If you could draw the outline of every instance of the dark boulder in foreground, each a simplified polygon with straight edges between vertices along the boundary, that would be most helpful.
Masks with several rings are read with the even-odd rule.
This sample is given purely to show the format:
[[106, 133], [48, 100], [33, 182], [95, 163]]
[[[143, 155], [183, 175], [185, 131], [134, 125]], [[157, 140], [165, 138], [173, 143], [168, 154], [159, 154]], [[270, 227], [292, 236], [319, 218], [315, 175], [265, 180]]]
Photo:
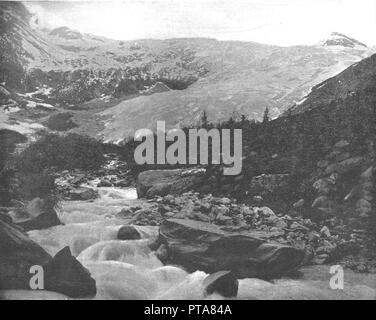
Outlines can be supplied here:
[[89, 271], [81, 265], [81, 264], [71, 253], [69, 247], [65, 247], [59, 252], [55, 256], [49, 263], [45, 265], [45, 269], [46, 289], [52, 291], [59, 292], [71, 297], [87, 297], [96, 295], [96, 282], [90, 275]]
[[232, 297], [236, 297], [238, 293], [238, 289], [239, 283], [237, 279], [234, 274], [230, 271], [221, 271], [210, 275], [204, 279], [204, 295], [209, 295], [214, 293], [218, 293], [224, 297], [230, 298]]
[[304, 251], [291, 247], [273, 243], [269, 243], [257, 237], [252, 236], [251, 232], [243, 233], [236, 233], [223, 231], [217, 226], [206, 223], [189, 220], [170, 219], [163, 222], [160, 226], [159, 237], [156, 242], [151, 245], [151, 249], [156, 250], [162, 245], [166, 245], [167, 253], [162, 262], [169, 264], [174, 264], [182, 266], [189, 272], [193, 272], [199, 270], [209, 273], [213, 273], [224, 270], [228, 270], [233, 272], [237, 278], [251, 278], [270, 279], [279, 278], [288, 274], [298, 269], [301, 265], [305, 255]]
[[69, 248], [64, 248], [53, 258], [41, 247], [36, 243], [27, 237], [20, 227], [10, 223], [5, 222], [4, 219], [0, 219], [0, 290], [19, 289], [30, 290], [30, 281], [33, 276], [30, 272], [32, 266], [41, 266], [44, 272], [44, 289], [65, 294], [71, 297], [85, 297], [94, 296], [96, 292], [95, 280], [91, 278], [89, 273], [71, 254]]
[[53, 226], [62, 225], [55, 212], [44, 212], [37, 217], [33, 219], [25, 221], [18, 223], [18, 225], [22, 227], [25, 231], [46, 229]]
[[138, 175], [137, 182], [137, 193], [139, 198], [152, 198], [155, 196], [165, 196], [168, 194], [180, 194], [192, 190], [202, 182], [204, 178], [204, 171], [197, 169], [186, 170], [184, 169], [177, 169], [175, 170], [151, 170], [142, 172]]
[[125, 225], [120, 228], [118, 232], [117, 239], [122, 240], [136, 240], [141, 239], [141, 235], [140, 234], [134, 226], [129, 225]]
[[9, 289], [30, 289], [29, 282], [32, 275], [30, 273], [30, 268], [35, 265], [39, 265], [41, 266], [47, 264], [52, 258], [44, 249], [27, 237], [20, 228], [12, 224], [8, 224], [1, 219], [0, 222], [0, 290]]
[[15, 216], [14, 222], [18, 225], [22, 227], [26, 231], [35, 230], [39, 230], [44, 229], [62, 224], [58, 217], [56, 212], [54, 208], [46, 203], [46, 200], [36, 198], [29, 202], [25, 209], [16, 209], [19, 210], [24, 210], [24, 219], [17, 219]]

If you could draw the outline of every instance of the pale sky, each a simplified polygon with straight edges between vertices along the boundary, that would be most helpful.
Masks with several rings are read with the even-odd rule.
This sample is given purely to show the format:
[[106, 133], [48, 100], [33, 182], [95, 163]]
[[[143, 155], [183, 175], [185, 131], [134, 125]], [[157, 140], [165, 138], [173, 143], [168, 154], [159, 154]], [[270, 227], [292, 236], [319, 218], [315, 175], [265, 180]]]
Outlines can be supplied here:
[[340, 32], [372, 46], [376, 45], [376, 0], [127, 0], [107, 1], [45, 1], [41, 2], [35, 1], [24, 2], [31, 11], [39, 15], [39, 21], [50, 27], [55, 27], [64, 25], [82, 32], [90, 33], [120, 40], [129, 40], [145, 38], [156, 38], [161, 39], [181, 37], [208, 37], [220, 40], [231, 40], [252, 41], [285, 46], [290, 45], [307, 45], [314, 44], [327, 37], [332, 31]]

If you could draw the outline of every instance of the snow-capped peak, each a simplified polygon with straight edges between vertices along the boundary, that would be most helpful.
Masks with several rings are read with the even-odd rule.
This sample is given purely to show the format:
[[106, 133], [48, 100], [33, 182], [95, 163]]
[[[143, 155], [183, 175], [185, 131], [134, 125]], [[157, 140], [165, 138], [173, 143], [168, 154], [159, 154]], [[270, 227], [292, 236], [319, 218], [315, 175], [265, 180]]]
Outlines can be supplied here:
[[342, 47], [356, 49], [363, 50], [369, 48], [365, 44], [355, 39], [349, 37], [343, 34], [337, 32], [333, 32], [328, 38], [320, 42], [321, 47], [322, 46], [329, 47]]

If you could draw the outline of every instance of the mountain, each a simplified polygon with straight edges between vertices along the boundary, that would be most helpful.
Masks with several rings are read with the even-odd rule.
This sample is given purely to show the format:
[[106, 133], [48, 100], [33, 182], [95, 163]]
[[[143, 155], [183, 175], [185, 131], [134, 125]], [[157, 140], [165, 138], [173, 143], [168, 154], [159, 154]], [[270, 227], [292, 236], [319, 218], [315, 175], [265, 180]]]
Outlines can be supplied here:
[[[62, 110], [69, 109], [79, 126], [76, 130], [108, 141], [120, 141], [133, 133], [136, 129], [155, 126], [157, 120], [166, 120], [168, 127], [196, 123], [205, 109], [210, 120], [216, 122], [226, 119], [235, 114], [245, 114], [251, 118], [259, 119], [267, 106], [273, 116], [277, 116], [310, 92], [312, 87], [337, 74], [354, 63], [370, 55], [371, 49], [350, 38], [338, 34], [325, 42], [314, 46], [281, 47], [250, 42], [222, 41], [201, 38], [154, 40], [120, 41], [83, 33], [62, 26], [52, 30], [42, 28], [22, 4], [15, 2], [0, 2], [0, 41], [3, 49], [0, 55], [0, 81], [7, 90], [21, 93], [29, 99], [34, 99], [31, 104], [46, 103]], [[30, 105], [30, 100], [19, 107]]]
[[366, 97], [376, 91], [376, 55], [373, 55], [359, 62], [354, 64], [336, 76], [326, 80], [313, 88], [310, 94], [301, 101], [301, 103], [294, 105], [290, 110], [292, 114], [299, 114], [316, 108], [323, 107], [333, 104], [339, 104], [356, 96], [360, 95]]
[[324, 40], [321, 44], [322, 46], [331, 47], [340, 47], [364, 49], [367, 48], [367, 45], [345, 35], [337, 32], [333, 32], [328, 39]]

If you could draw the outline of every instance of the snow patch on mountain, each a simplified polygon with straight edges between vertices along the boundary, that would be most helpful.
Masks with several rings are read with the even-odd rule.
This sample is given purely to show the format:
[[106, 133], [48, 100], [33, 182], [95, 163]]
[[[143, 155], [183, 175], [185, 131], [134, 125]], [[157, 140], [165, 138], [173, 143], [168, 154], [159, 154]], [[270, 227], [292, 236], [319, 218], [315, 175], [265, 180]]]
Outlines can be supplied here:
[[350, 48], [360, 50], [364, 50], [368, 49], [367, 45], [355, 39], [349, 37], [343, 34], [337, 32], [333, 32], [328, 38], [322, 41], [321, 41], [319, 45], [326, 47], [339, 47]]

